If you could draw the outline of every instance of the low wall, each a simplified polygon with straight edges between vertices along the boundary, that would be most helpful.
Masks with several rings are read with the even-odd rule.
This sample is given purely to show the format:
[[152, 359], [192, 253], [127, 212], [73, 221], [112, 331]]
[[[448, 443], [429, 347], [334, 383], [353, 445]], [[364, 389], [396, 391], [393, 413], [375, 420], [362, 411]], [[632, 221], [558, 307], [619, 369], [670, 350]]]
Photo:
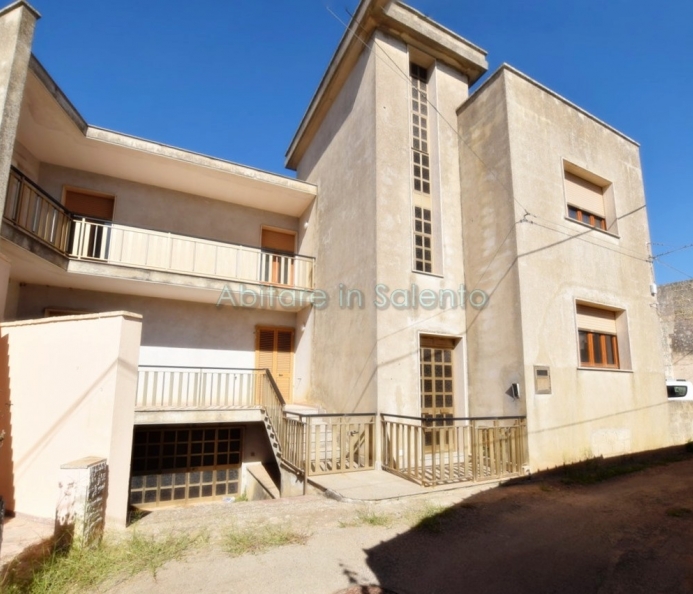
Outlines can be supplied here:
[[106, 501], [106, 526], [124, 526], [126, 522], [134, 407], [141, 332], [141, 316], [124, 312], [12, 322], [0, 325], [0, 432], [4, 429], [6, 436], [0, 452], [0, 494], [5, 498], [7, 509], [38, 517], [55, 518], [61, 466], [77, 459], [93, 456], [106, 459], [108, 467], [108, 491]]
[[687, 443], [693, 440], [693, 401], [669, 401], [668, 405], [669, 409], [669, 426], [672, 445], [678, 445]]

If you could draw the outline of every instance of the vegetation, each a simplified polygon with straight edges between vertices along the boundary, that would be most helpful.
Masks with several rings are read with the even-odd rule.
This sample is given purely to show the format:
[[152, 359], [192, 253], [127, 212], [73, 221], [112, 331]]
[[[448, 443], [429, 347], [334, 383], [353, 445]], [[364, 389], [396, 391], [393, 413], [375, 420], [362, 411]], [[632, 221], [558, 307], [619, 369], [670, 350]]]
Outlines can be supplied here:
[[207, 540], [204, 535], [170, 535], [164, 538], [145, 537], [135, 533], [131, 537], [121, 540], [105, 541], [96, 548], [74, 548], [67, 551], [57, 551], [28, 572], [19, 566], [9, 569], [2, 591], [11, 594], [57, 594], [83, 592], [120, 577], [127, 578], [144, 571], [149, 571], [154, 575], [168, 561], [182, 558], [186, 552]]
[[308, 538], [307, 534], [298, 532], [289, 527], [264, 525], [250, 529], [242, 529], [234, 528], [224, 537], [224, 550], [232, 556], [236, 557], [248, 554], [258, 554], [271, 548], [295, 544], [305, 544]]
[[[424, 505], [414, 510], [413, 517], [413, 529], [434, 533], [439, 533], [442, 531], [445, 521], [451, 517], [454, 513], [454, 507], [446, 507], [428, 502], [425, 502]], [[463, 504], [456, 506], [458, 507], [469, 508], [473, 507], [472, 504]]]

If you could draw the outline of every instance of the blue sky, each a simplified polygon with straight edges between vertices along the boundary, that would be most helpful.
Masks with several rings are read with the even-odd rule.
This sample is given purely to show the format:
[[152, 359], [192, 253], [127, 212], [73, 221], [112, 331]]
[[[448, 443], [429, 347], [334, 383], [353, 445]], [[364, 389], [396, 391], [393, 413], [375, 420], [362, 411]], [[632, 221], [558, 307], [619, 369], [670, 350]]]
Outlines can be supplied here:
[[[346, 23], [358, 0], [185, 0], [112, 0], [108, 2], [36, 0], [32, 3], [42, 14], [33, 45], [36, 55], [89, 123], [284, 174], [284, 153], [345, 27], [328, 9]], [[490, 71], [506, 61], [639, 142], [655, 256], [693, 242], [693, 18], [693, 2], [682, 0], [655, 2], [643, 0], [411, 0], [409, 4], [488, 51]], [[665, 256], [655, 264], [658, 283], [693, 278], [693, 247]]]

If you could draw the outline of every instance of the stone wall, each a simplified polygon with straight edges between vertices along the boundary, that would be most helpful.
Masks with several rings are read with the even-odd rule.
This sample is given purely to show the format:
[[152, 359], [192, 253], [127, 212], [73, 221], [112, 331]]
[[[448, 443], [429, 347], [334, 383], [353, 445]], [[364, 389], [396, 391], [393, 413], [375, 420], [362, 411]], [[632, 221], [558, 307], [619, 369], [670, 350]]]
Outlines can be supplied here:
[[103, 534], [105, 522], [105, 502], [108, 472], [107, 460], [96, 457], [88, 457], [61, 466], [61, 479], [59, 483], [60, 494], [56, 511], [56, 536], [59, 542], [65, 538], [63, 545], [73, 544], [79, 547], [98, 544]]
[[666, 373], [668, 377], [679, 379], [693, 380], [693, 281], [684, 281], [660, 286], [658, 299], [665, 351]]

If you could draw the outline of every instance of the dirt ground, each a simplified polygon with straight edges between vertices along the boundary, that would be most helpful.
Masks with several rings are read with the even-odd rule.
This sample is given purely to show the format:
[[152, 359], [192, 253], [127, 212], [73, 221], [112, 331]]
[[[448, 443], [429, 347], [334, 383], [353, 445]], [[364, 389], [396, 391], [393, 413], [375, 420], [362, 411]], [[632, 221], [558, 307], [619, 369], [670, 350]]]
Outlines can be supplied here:
[[[273, 501], [211, 505], [156, 512], [136, 522], [130, 529], [146, 534], [206, 530], [210, 542], [181, 560], [167, 563], [155, 576], [143, 573], [106, 590], [115, 594], [204, 592], [235, 593], [394, 593], [559, 592], [576, 593], [693, 592], [693, 457], [590, 484], [557, 475], [488, 490], [465, 499], [465, 491], [439, 493], [430, 497], [369, 504], [340, 503], [318, 496]], [[265, 524], [292, 527], [309, 535], [306, 543], [274, 548], [263, 553], [233, 558], [222, 549], [221, 539], [232, 527], [256, 527]], [[441, 512], [421, 522], [433, 509]]]

